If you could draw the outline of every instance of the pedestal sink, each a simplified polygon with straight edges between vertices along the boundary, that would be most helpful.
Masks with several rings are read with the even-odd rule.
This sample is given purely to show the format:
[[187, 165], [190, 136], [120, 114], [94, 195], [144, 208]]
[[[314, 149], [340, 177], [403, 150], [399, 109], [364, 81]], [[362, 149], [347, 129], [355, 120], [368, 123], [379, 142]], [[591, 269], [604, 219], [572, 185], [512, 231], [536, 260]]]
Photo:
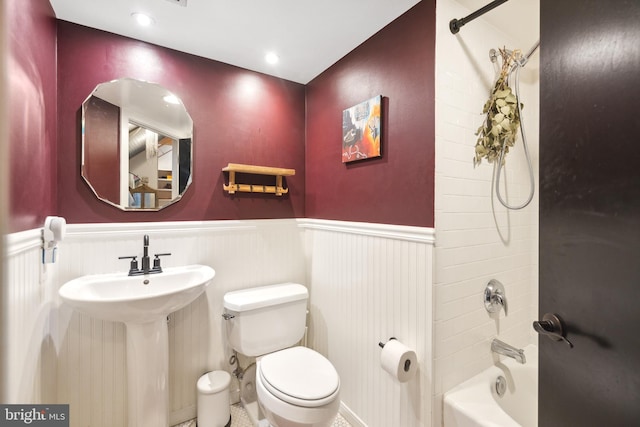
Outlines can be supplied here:
[[179, 310], [193, 301], [202, 294], [216, 273], [211, 267], [200, 265], [192, 265], [183, 267], [169, 268], [158, 274], [132, 276], [122, 273], [84, 276], [65, 283], [60, 289], [59, 293], [63, 301], [79, 311], [99, 319], [124, 322], [126, 326], [126, 344], [127, 358], [129, 427], [169, 427], [168, 352], [168, 330], [166, 318], [170, 313]]

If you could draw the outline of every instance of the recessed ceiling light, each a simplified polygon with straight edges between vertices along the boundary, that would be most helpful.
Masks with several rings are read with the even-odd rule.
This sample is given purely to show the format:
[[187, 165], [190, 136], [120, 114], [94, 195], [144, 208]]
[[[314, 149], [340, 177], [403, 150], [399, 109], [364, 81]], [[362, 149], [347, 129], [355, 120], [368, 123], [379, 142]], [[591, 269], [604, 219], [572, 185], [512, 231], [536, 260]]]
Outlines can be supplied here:
[[274, 52], [268, 52], [265, 57], [266, 62], [272, 65], [274, 65], [278, 63], [279, 62], [279, 58], [277, 54]]
[[143, 13], [136, 12], [131, 14], [132, 18], [134, 18], [139, 25], [144, 26], [149, 26], [153, 24], [155, 22], [153, 18]]

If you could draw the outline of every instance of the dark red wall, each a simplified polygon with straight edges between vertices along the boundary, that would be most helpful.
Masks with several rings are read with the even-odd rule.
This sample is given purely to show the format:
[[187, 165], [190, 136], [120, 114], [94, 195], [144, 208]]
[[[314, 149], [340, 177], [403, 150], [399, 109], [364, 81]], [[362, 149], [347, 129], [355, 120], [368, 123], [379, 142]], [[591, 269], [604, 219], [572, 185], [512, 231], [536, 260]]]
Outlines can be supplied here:
[[[61, 21], [58, 25], [58, 214], [65, 217], [69, 223], [239, 219], [304, 217], [305, 166], [304, 127], [305, 94], [303, 85], [245, 70], [225, 64]], [[181, 98], [194, 122], [193, 181], [182, 200], [158, 212], [124, 212], [97, 200], [80, 175], [80, 135], [79, 120], [82, 103], [98, 84], [122, 77], [129, 77], [161, 84]], [[222, 190], [224, 175], [220, 170], [230, 162], [290, 168], [296, 169], [296, 175], [286, 178], [290, 193], [282, 197], [260, 194], [239, 194], [231, 196]]]
[[7, 75], [9, 79], [8, 91], [9, 95], [8, 107], [10, 172], [9, 195], [9, 211], [8, 232], [14, 232], [41, 227], [46, 216], [55, 213], [56, 191], [57, 187], [55, 179], [56, 155], [56, 24], [49, 2], [38, 0], [5, 1], [8, 28], [9, 54]]
[[[390, 24], [307, 85], [306, 176], [306, 217], [422, 226], [434, 226], [434, 164], [435, 148], [434, 113], [435, 25], [435, 0], [424, 0]], [[341, 163], [342, 111], [377, 95], [383, 95], [382, 157], [346, 164]]]
[[[69, 223], [158, 221], [306, 217], [425, 226], [433, 226], [434, 158], [434, 110], [435, 0], [424, 0], [305, 86], [243, 69], [61, 21], [56, 24], [47, 2], [27, 0], [8, 2], [11, 49], [9, 76], [11, 121], [11, 185], [10, 232], [40, 227], [45, 215], [56, 214], [66, 217]], [[180, 96], [194, 120], [194, 182], [181, 201], [158, 212], [124, 212], [97, 200], [80, 175], [80, 115], [82, 102], [99, 83], [122, 77], [131, 77], [158, 83]], [[383, 95], [382, 157], [344, 165], [341, 161], [341, 111], [378, 94]], [[287, 178], [290, 194], [280, 197], [257, 194], [228, 195], [222, 191], [224, 176], [220, 169], [230, 162], [294, 168], [297, 175]]]

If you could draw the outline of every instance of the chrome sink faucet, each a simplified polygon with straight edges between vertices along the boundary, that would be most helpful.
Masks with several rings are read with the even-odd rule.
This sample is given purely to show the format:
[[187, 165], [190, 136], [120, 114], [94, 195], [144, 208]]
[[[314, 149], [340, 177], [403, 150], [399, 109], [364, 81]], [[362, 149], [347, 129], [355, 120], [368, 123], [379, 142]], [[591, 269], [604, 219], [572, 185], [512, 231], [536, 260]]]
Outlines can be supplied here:
[[168, 256], [172, 253], [164, 253], [154, 254], [153, 268], [151, 267], [150, 258], [148, 254], [149, 244], [149, 235], [143, 235], [143, 245], [142, 268], [138, 268], [137, 256], [122, 256], [118, 259], [131, 259], [130, 268], [128, 275], [130, 276], [162, 273], [160, 258], [162, 256]]
[[496, 353], [510, 357], [514, 359], [519, 363], [524, 364], [526, 363], [526, 358], [523, 349], [518, 349], [502, 341], [497, 339], [493, 339], [491, 346], [491, 350]]

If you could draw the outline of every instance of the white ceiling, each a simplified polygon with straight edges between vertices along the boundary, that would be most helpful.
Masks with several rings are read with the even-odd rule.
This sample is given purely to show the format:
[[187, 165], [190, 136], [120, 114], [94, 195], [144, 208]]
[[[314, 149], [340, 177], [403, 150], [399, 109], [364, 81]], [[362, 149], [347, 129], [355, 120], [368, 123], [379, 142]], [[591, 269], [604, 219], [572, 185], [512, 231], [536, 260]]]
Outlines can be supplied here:
[[[416, 4], [420, 0], [49, 0], [58, 19], [63, 20], [125, 36], [304, 84], [314, 78], [382, 28]], [[156, 23], [149, 27], [139, 27], [130, 15], [135, 12], [143, 12], [152, 16]], [[264, 58], [268, 51], [276, 51], [281, 61], [276, 65], [267, 64]], [[186, 3], [186, 8], [175, 2]]]

